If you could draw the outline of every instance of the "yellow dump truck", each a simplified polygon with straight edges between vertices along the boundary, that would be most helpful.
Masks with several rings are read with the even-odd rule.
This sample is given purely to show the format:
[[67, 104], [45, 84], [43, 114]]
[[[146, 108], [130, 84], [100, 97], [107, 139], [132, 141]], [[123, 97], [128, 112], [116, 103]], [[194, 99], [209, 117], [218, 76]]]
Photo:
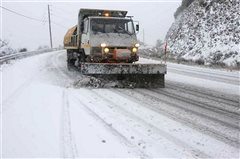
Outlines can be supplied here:
[[160, 86], [164, 86], [164, 76], [166, 73], [166, 66], [162, 64], [148, 64], [134, 63], [139, 60], [138, 50], [139, 46], [136, 34], [139, 29], [138, 22], [135, 26], [131, 15], [127, 17], [127, 11], [115, 10], [84, 9], [80, 9], [78, 16], [78, 23], [68, 30], [64, 38], [64, 47], [67, 51], [67, 65], [69, 69], [75, 68], [83, 74], [92, 75], [114, 75], [124, 77], [130, 80], [133, 80], [141, 83], [140, 85], [144, 86], [146, 82], [150, 81]]

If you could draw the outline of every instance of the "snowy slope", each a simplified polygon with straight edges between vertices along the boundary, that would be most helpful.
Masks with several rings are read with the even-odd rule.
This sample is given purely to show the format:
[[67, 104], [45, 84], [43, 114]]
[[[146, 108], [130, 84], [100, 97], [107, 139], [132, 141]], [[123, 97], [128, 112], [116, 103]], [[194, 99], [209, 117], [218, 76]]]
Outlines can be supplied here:
[[[76, 87], [76, 81], [86, 78], [76, 72], [68, 72], [66, 66], [66, 56], [65, 51], [56, 51], [15, 61], [10, 64], [1, 66], [3, 78], [3, 112], [2, 116], [3, 130], [3, 157], [21, 158], [32, 157], [139, 157], [145, 158], [152, 157], [179, 158], [207, 158], [211, 157], [218, 158], [228, 157], [239, 158], [239, 122], [239, 84], [238, 72], [231, 72], [194, 67], [169, 63], [166, 85], [165, 89], [116, 89], [112, 88], [104, 89]], [[157, 63], [158, 61], [146, 59], [141, 59], [140, 63]]]
[[170, 52], [175, 58], [188, 60], [206, 64], [210, 65], [215, 64], [233, 66], [239, 66], [240, 54], [240, 13], [239, 15], [240, 1], [238, 0], [195, 0], [192, 4], [179, 15], [169, 30], [167, 35], [166, 40], [169, 46]]

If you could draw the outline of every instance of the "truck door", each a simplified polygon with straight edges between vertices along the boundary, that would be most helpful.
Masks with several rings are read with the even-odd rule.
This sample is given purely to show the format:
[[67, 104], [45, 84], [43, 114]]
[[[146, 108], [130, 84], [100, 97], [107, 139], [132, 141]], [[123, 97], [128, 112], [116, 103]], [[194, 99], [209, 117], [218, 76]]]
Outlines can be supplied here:
[[83, 26], [82, 39], [81, 44], [81, 48], [83, 48], [85, 52], [85, 55], [90, 55], [90, 45], [89, 41], [90, 33], [89, 29], [90, 30], [89, 28], [90, 24], [89, 26], [89, 21], [86, 17], [86, 19], [84, 19]]

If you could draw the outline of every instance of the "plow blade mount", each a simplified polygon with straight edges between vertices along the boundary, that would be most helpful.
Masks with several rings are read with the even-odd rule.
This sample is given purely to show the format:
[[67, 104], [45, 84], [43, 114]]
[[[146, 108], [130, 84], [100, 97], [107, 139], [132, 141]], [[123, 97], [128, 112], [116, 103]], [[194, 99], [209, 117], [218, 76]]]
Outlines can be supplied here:
[[85, 64], [82, 64], [80, 70], [82, 74], [87, 75], [91, 75], [97, 77], [106, 78], [108, 79], [121, 81], [124, 83], [131, 83], [136, 87], [140, 88], [149, 87], [164, 87], [165, 85], [164, 75], [166, 74], [166, 65], [160, 64], [141, 64], [111, 63], [84, 63]]

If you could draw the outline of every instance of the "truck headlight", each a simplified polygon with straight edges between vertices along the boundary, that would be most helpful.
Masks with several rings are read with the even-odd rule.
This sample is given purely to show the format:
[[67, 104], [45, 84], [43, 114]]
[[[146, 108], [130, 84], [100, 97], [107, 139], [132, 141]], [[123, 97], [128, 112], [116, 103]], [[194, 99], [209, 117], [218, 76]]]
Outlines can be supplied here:
[[135, 53], [139, 50], [135, 47], [133, 49], [132, 47], [132, 52]]
[[137, 43], [136, 42], [135, 47], [139, 47], [140, 45], [141, 44]]
[[101, 43], [101, 47], [106, 47], [107, 46], [106, 43]]
[[109, 48], [104, 48], [104, 52], [107, 53], [109, 52]]

